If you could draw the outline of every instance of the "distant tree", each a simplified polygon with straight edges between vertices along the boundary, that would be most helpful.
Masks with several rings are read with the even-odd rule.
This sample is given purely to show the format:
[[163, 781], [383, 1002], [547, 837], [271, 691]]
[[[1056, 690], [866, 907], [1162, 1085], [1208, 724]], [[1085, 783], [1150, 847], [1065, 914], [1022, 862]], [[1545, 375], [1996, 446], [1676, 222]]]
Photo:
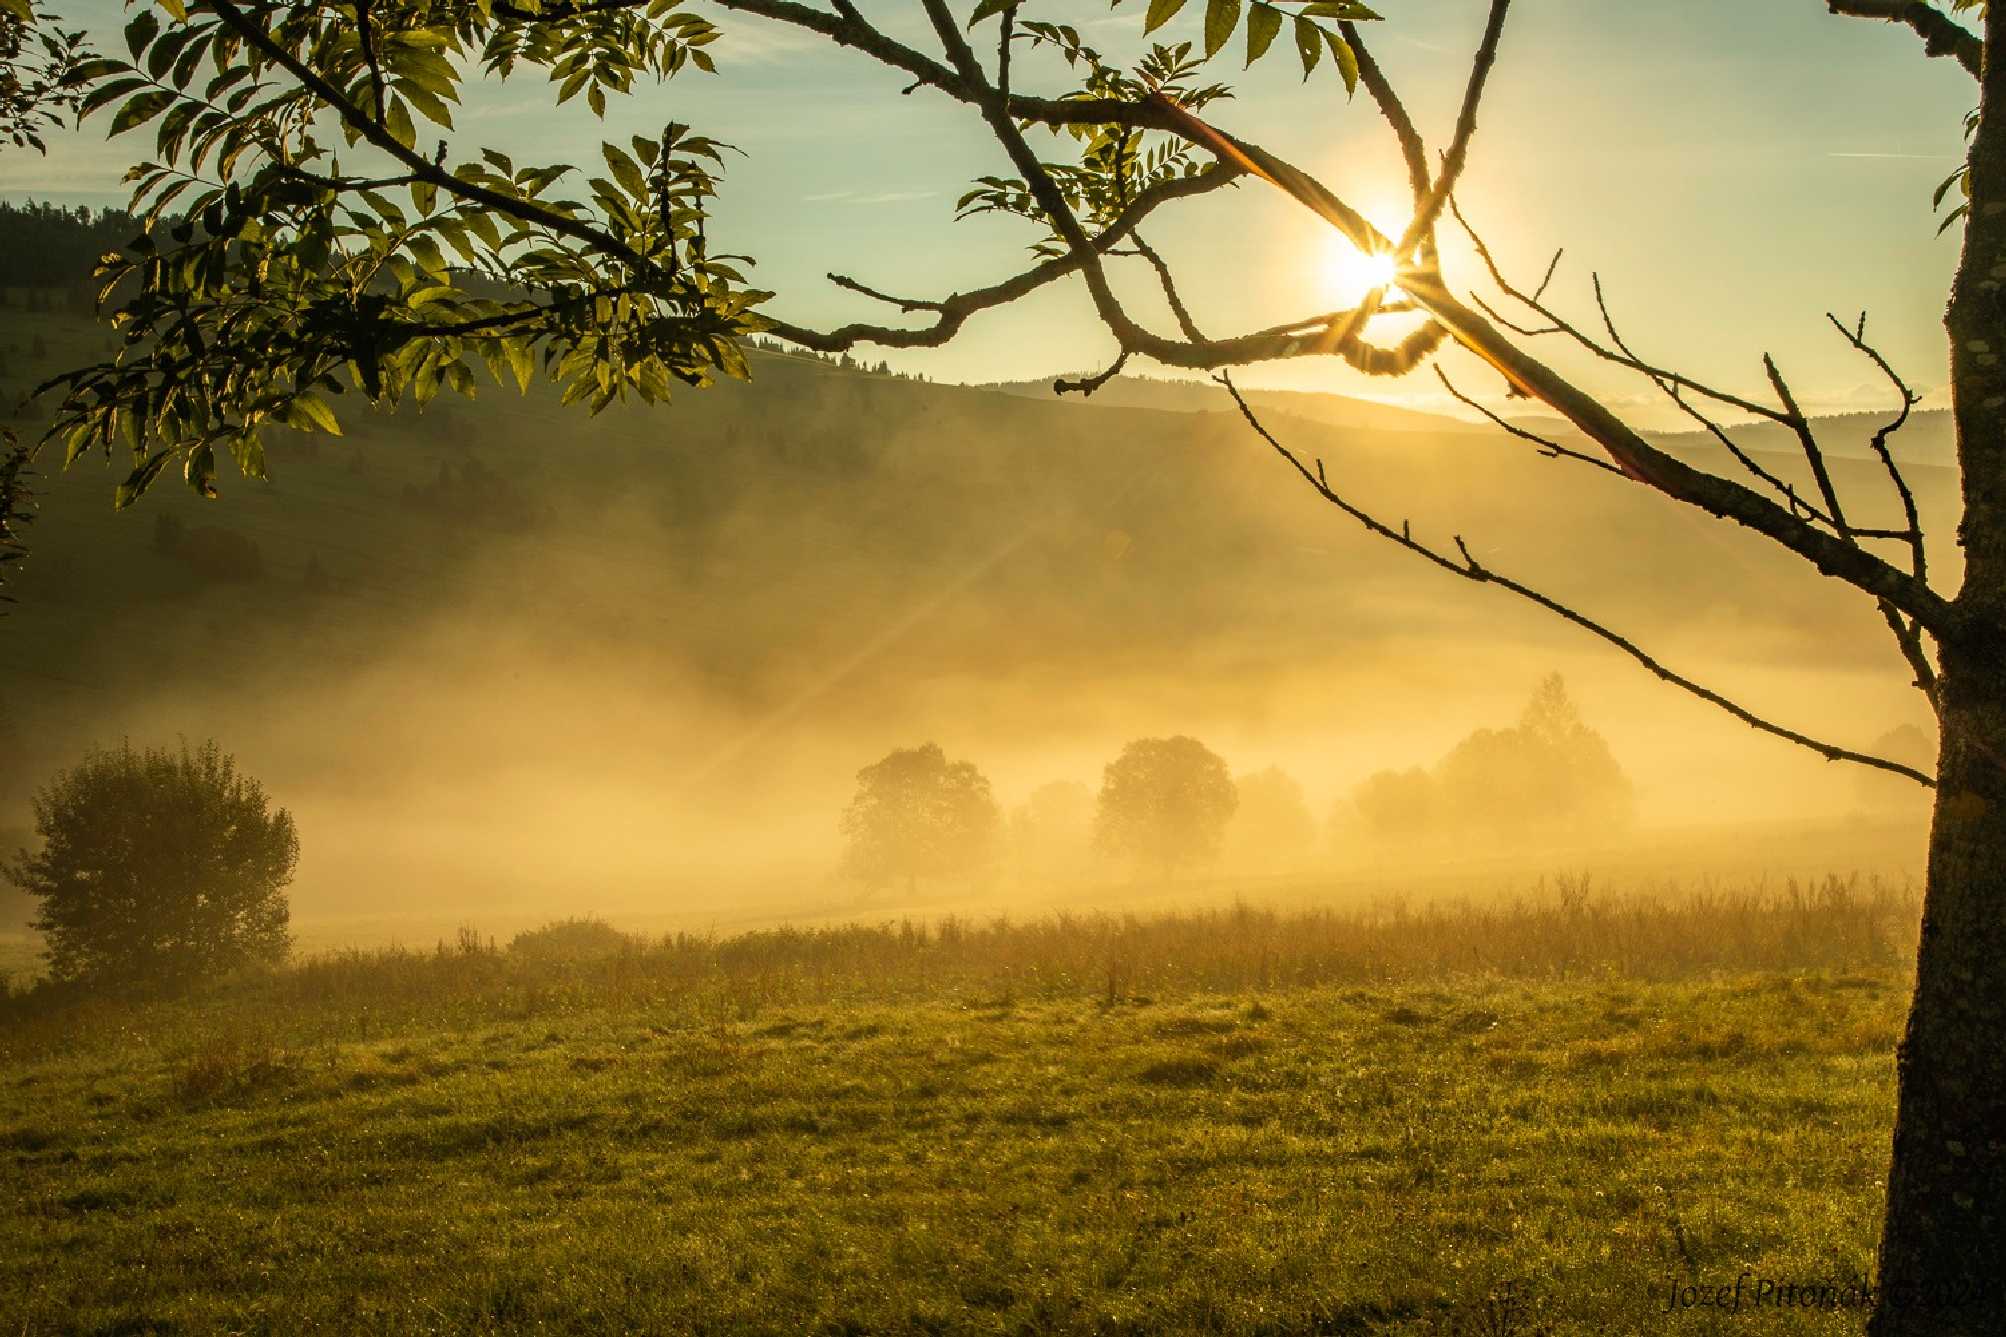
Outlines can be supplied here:
[[30, 465], [32, 455], [30, 447], [15, 441], [11, 433], [0, 429], [0, 607], [15, 601], [5, 590], [10, 565], [24, 559], [27, 553], [24, 530], [34, 517], [33, 493], [28, 480], [34, 475]]
[[[1855, 795], [1862, 808], [1877, 814], [1926, 816], [1929, 806], [1928, 792], [1887, 773], [1863, 768], [1854, 774]], [[1924, 770], [1934, 767], [1938, 743], [1932, 733], [1908, 722], [1886, 732], [1873, 742], [1873, 752]]]
[[991, 853], [1000, 817], [988, 781], [970, 761], [949, 761], [940, 746], [930, 742], [916, 748], [896, 750], [857, 773], [858, 791], [841, 818], [841, 830], [849, 843], [845, 866], [855, 876], [874, 888], [902, 878], [910, 891], [921, 877], [941, 877], [970, 872], [981, 866]]
[[1630, 783], [1602, 736], [1582, 722], [1560, 675], [1554, 672], [1541, 681], [1516, 728], [1476, 730], [1445, 757], [1435, 772], [1441, 791], [1444, 819], [1461, 828], [1478, 827], [1509, 834], [1558, 833], [1601, 836], [1627, 828], [1634, 815], [1634, 794]]
[[[1441, 827], [1441, 800], [1438, 783], [1426, 770], [1417, 767], [1404, 770], [1381, 770], [1360, 785], [1351, 798], [1351, 807], [1367, 836], [1385, 843], [1410, 842], [1432, 837]], [[1341, 829], [1346, 823], [1334, 819], [1333, 827]]]
[[284, 809], [271, 810], [260, 784], [236, 771], [234, 760], [210, 741], [199, 748], [94, 751], [35, 795], [33, 808], [42, 850], [32, 855], [24, 848], [3, 870], [16, 885], [42, 902], [34, 927], [45, 935], [50, 974], [55, 980], [110, 984], [156, 981], [184, 982], [247, 964], [281, 962], [289, 951], [289, 908], [282, 889], [290, 883], [299, 852], [293, 820]]
[[1054, 781], [1041, 786], [1010, 814], [1009, 832], [1012, 855], [1020, 873], [1049, 876], [1078, 870], [1090, 849], [1094, 806], [1093, 795], [1086, 785], [1075, 781]]
[[1156, 867], [1166, 878], [1181, 868], [1217, 857], [1226, 825], [1237, 809], [1238, 793], [1225, 762], [1197, 740], [1183, 736], [1132, 741], [1106, 769], [1097, 804], [1095, 842], [1106, 853]]
[[1299, 783], [1277, 766], [1237, 777], [1238, 806], [1227, 833], [1234, 860], [1249, 867], [1272, 872], [1299, 867], [1313, 853], [1317, 839], [1316, 825]]

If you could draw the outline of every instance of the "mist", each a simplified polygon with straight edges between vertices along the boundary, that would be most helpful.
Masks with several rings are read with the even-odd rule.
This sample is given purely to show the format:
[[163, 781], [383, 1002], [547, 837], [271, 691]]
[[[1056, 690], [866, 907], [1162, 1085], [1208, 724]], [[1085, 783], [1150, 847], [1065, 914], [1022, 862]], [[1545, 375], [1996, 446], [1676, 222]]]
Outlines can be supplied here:
[[[1662, 880], [1862, 873], [1913, 879], [1925, 808], [1919, 787], [1823, 762], [1660, 683], [1613, 649], [1502, 594], [1428, 570], [1318, 501], [1223, 405], [1130, 385], [1114, 406], [919, 382], [807, 359], [760, 355], [754, 384], [688, 395], [668, 410], [616, 409], [590, 420], [508, 392], [362, 420], [344, 440], [281, 444], [267, 485], [226, 477], [220, 506], [163, 484], [131, 511], [109, 513], [112, 471], [90, 457], [51, 480], [10, 627], [0, 719], [13, 758], [0, 798], [7, 847], [27, 843], [29, 793], [90, 745], [214, 737], [297, 818], [303, 852], [291, 902], [302, 949], [429, 941], [467, 923], [498, 932], [583, 913], [639, 928], [733, 929], [786, 922], [1250, 900], [1295, 902], [1522, 888], [1561, 872]], [[1287, 396], [1270, 424], [1368, 503], [1566, 600], [1752, 709], [1851, 747], [1926, 728], [1863, 609], [1752, 539], [1450, 418], [1346, 427], [1345, 400]], [[843, 876], [837, 819], [866, 764], [929, 740], [981, 769], [1007, 822], [1043, 786], [1100, 787], [1103, 769], [1130, 739], [1197, 737], [1241, 777], [1277, 769], [1298, 788], [1311, 830], [1280, 851], [1238, 817], [1215, 860], [1166, 880], [1078, 847], [1027, 855], [1008, 839], [967, 875], [875, 892]], [[1374, 773], [1431, 769], [1475, 731], [1510, 728], [1543, 678], [1555, 672], [1626, 778], [1635, 803], [1621, 828], [1389, 841], [1361, 828], [1353, 798]], [[178, 534], [221, 529], [255, 544], [260, 579], [172, 550]], [[1912, 463], [1928, 518], [1947, 504], [1947, 475]], [[1871, 494], [1867, 462], [1840, 458], [1841, 485]], [[19, 944], [26, 902], [7, 913]]]

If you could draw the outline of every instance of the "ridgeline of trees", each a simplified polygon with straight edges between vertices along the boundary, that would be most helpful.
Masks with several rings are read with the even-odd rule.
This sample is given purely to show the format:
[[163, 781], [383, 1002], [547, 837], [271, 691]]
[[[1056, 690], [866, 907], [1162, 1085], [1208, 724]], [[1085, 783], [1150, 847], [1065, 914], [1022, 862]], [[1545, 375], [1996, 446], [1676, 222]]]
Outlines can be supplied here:
[[1605, 843], [1635, 822], [1634, 788], [1602, 735], [1584, 723], [1557, 672], [1540, 681], [1515, 726], [1474, 730], [1431, 767], [1381, 770], [1359, 785], [1330, 817], [1327, 843], [1298, 780], [1276, 765], [1233, 777], [1225, 761], [1200, 741], [1184, 736], [1133, 740], [1105, 768], [1099, 793], [1072, 779], [1044, 783], [1000, 821], [988, 780], [971, 761], [949, 761], [936, 744], [896, 751], [858, 773], [858, 790], [840, 825], [849, 842], [846, 871], [871, 887], [933, 879], [966, 880], [988, 873], [1001, 856], [1014, 877], [1030, 882], [1062, 881], [1114, 865], [1166, 879], [1222, 861], [1238, 873], [1281, 874], [1311, 869], [1325, 854], [1377, 847], [1417, 854], [1453, 841], [1505, 848], [1551, 842]]
[[125, 210], [107, 208], [95, 211], [86, 206], [73, 207], [33, 201], [21, 204], [0, 200], [0, 305], [18, 302], [32, 312], [58, 306], [82, 312], [91, 308], [90, 279], [98, 258], [106, 252], [119, 250], [141, 231], [138, 220]]

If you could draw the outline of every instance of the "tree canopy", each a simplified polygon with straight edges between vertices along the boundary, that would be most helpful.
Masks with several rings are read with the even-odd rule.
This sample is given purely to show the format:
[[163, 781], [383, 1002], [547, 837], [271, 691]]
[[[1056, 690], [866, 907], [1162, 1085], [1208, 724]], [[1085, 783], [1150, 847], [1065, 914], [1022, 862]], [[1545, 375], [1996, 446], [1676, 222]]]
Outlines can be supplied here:
[[38, 792], [33, 805], [40, 851], [21, 850], [4, 872], [42, 904], [34, 926], [45, 935], [49, 971], [54, 980], [117, 984], [192, 980], [248, 964], [277, 962], [289, 953], [288, 906], [282, 890], [291, 880], [299, 849], [293, 820], [284, 808], [273, 810], [260, 784], [237, 771], [234, 760], [211, 741], [194, 750], [121, 747], [91, 753]]
[[989, 782], [970, 761], [950, 761], [938, 745], [930, 742], [914, 748], [897, 750], [857, 773], [857, 792], [841, 819], [841, 829], [848, 842], [846, 868], [871, 887], [902, 879], [910, 886], [922, 878], [964, 875], [978, 870], [990, 856], [1000, 820]]
[[1225, 762], [1197, 739], [1181, 736], [1134, 740], [1106, 767], [1096, 806], [1095, 839], [1102, 852], [1168, 874], [1217, 857], [1226, 827], [1239, 805], [1238, 791]]

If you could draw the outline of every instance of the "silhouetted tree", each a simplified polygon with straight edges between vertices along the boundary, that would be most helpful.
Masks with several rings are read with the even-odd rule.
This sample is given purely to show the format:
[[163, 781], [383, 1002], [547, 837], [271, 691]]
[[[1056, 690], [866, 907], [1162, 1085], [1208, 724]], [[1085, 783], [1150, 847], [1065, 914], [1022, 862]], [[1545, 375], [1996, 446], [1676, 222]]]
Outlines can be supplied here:
[[237, 772], [233, 760], [210, 741], [199, 748], [94, 751], [35, 795], [33, 806], [40, 851], [21, 850], [4, 870], [14, 883], [42, 902], [34, 927], [45, 935], [50, 974], [55, 980], [113, 984], [155, 981], [183, 982], [248, 964], [281, 962], [289, 951], [288, 906], [282, 889], [291, 881], [299, 850], [294, 824], [286, 809], [272, 810], [258, 782]]
[[916, 748], [895, 750], [878, 762], [859, 771], [857, 793], [842, 816], [840, 826], [849, 843], [845, 867], [868, 886], [882, 886], [900, 878], [913, 890], [919, 878], [966, 874], [979, 868], [991, 854], [999, 819], [989, 782], [970, 761], [949, 761], [939, 745], [930, 742]]
[[1104, 853], [1154, 867], [1166, 878], [1179, 869], [1217, 857], [1226, 825], [1238, 806], [1237, 790], [1225, 762], [1201, 743], [1187, 736], [1133, 740], [1106, 769], [1097, 802], [1095, 840]]

